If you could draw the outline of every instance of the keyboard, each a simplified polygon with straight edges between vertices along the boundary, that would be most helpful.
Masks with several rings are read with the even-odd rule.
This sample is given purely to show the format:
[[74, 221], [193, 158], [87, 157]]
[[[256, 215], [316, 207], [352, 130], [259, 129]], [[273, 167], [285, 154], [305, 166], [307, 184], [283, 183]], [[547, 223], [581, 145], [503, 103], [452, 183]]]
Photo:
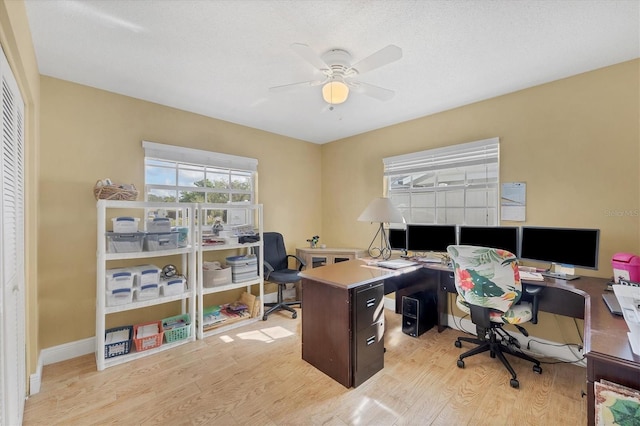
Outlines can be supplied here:
[[548, 271], [542, 273], [543, 276], [551, 278], [566, 280], [568, 281], [578, 279], [579, 277], [578, 275], [574, 275], [558, 273]]
[[520, 270], [522, 271], [519, 271], [520, 279], [522, 280], [541, 281], [545, 280], [542, 274], [537, 272], [524, 271]]
[[612, 293], [603, 293], [602, 297], [605, 304], [611, 313], [615, 315], [621, 316], [623, 315], [621, 307], [619, 303], [616, 295]]
[[417, 257], [419, 258], [415, 258], [414, 257], [415, 261], [423, 263], [441, 263], [442, 261], [441, 259], [437, 258], [421, 257]]
[[395, 260], [382, 261], [378, 262], [376, 266], [391, 269], [399, 269], [412, 266], [418, 265], [418, 262], [402, 259], [393, 259]]

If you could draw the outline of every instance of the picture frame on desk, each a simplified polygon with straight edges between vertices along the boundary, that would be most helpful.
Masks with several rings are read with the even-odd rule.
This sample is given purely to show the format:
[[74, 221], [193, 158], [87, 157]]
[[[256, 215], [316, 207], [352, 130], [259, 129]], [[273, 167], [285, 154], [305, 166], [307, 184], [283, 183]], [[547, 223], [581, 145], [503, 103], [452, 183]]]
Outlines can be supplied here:
[[622, 425], [634, 420], [640, 418], [640, 390], [633, 389], [605, 380], [601, 380], [594, 383], [595, 397], [595, 426], [616, 425]]

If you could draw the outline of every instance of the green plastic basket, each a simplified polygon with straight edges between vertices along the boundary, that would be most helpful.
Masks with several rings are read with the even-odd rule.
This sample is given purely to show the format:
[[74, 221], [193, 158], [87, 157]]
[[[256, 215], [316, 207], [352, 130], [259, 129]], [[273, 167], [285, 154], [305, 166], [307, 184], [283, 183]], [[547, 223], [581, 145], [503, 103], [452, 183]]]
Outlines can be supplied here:
[[166, 342], [169, 343], [182, 340], [189, 338], [191, 329], [191, 320], [189, 314], [184, 314], [162, 319], [162, 325]]

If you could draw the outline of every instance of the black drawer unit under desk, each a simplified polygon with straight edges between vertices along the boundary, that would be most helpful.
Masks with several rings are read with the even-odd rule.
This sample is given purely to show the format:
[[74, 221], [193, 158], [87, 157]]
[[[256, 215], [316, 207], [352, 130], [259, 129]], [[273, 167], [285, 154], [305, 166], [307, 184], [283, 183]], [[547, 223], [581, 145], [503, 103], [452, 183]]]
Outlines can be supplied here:
[[384, 367], [384, 330], [385, 326], [384, 315], [384, 286], [382, 281], [361, 286], [354, 289], [352, 299], [356, 303], [352, 305], [353, 324], [352, 328], [353, 372], [353, 386], [357, 387]]
[[[384, 354], [384, 313], [383, 305], [384, 287], [382, 281], [376, 281], [349, 288], [329, 284], [316, 280], [303, 277], [302, 283], [304, 294], [304, 302], [302, 322], [302, 358], [321, 371], [348, 388], [358, 386], [383, 368]], [[323, 268], [336, 267], [330, 265]]]

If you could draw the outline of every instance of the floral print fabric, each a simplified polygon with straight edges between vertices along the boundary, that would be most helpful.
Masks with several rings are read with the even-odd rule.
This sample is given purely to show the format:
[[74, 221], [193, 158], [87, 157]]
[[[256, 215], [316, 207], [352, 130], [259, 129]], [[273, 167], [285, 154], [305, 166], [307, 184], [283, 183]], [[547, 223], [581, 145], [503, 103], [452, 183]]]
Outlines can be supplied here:
[[492, 309], [490, 316], [491, 321], [515, 324], [529, 321], [532, 316], [530, 304], [526, 303], [516, 305], [522, 294], [522, 286], [519, 275], [516, 256], [508, 251], [484, 247], [455, 245], [448, 247], [448, 253], [452, 260], [455, 274], [455, 283], [458, 294], [457, 305], [465, 312], [469, 312], [468, 304], [478, 305]]

